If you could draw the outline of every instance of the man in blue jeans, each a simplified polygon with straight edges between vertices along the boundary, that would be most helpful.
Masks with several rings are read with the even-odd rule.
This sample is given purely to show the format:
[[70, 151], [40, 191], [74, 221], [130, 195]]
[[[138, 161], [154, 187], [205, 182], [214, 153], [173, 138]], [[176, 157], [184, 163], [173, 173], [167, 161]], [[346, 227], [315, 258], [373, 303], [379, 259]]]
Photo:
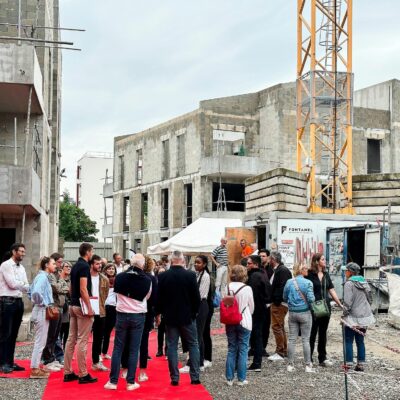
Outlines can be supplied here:
[[184, 268], [185, 260], [181, 251], [174, 251], [171, 260], [171, 266], [169, 270], [159, 275], [157, 303], [156, 304], [157, 323], [159, 324], [161, 313], [165, 322], [168, 349], [167, 353], [169, 370], [171, 379], [171, 385], [177, 386], [179, 382], [178, 356], [177, 352], [179, 336], [186, 344], [189, 351], [191, 384], [200, 384], [199, 374], [200, 370], [200, 360], [199, 347], [197, 337], [196, 318], [199, 308], [201, 299], [195, 273]]
[[129, 337], [129, 352], [127, 378], [127, 391], [133, 391], [141, 386], [135, 382], [136, 369], [139, 351], [144, 324], [147, 311], [147, 301], [150, 297], [152, 287], [151, 280], [143, 271], [145, 260], [143, 254], [136, 254], [131, 260], [131, 266], [128, 270], [117, 275], [114, 284], [114, 291], [117, 296], [115, 335], [114, 346], [111, 362], [111, 369], [109, 381], [105, 384], [104, 388], [110, 390], [116, 390], [120, 371], [121, 358], [126, 341]]

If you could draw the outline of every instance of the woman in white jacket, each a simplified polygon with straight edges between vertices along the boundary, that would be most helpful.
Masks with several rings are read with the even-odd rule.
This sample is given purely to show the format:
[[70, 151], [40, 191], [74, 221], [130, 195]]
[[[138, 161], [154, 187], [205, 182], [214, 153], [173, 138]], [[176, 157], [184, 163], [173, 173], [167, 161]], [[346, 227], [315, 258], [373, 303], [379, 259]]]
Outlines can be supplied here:
[[228, 350], [226, 364], [226, 377], [228, 386], [232, 386], [235, 372], [236, 360], [237, 362], [237, 385], [242, 386], [248, 383], [246, 379], [249, 341], [252, 328], [252, 315], [254, 311], [254, 305], [253, 292], [250, 286], [246, 285], [247, 277], [247, 269], [240, 265], [235, 265], [230, 269], [229, 276], [228, 294], [235, 294], [239, 309], [242, 314], [242, 319], [240, 323], [236, 325], [226, 325], [226, 331], [228, 342]]

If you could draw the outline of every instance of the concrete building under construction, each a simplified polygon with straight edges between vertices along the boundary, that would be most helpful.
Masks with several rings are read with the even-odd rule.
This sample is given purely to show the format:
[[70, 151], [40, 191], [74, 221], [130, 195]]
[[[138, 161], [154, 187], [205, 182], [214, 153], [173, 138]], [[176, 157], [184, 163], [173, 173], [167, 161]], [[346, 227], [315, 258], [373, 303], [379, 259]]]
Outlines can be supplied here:
[[[265, 194], [252, 199], [245, 191], [245, 183], [247, 179], [278, 168], [296, 171], [296, 83], [286, 83], [277, 85], [255, 93], [202, 101], [197, 110], [138, 133], [114, 138], [114, 173], [113, 192], [114, 206], [113, 237], [114, 249], [121, 252], [128, 248], [145, 251], [147, 246], [165, 240], [202, 215], [217, 213], [221, 216], [234, 212], [245, 213], [248, 218], [256, 217], [259, 213], [257, 202], [281, 203], [289, 212], [304, 212], [307, 208], [307, 184], [304, 177], [299, 179], [298, 194], [286, 193], [288, 187], [284, 185], [272, 187], [274, 197], [266, 201]], [[392, 174], [400, 171], [399, 133], [400, 97], [400, 80], [391, 80], [355, 92], [353, 124], [353, 175], [382, 174]], [[366, 214], [376, 214], [381, 212], [383, 205], [366, 204], [367, 200], [363, 200], [361, 179], [354, 179], [354, 210]], [[393, 196], [392, 208], [395, 213], [400, 207]], [[274, 206], [269, 206], [273, 212]]]
[[[0, 9], [0, 28], [2, 39], [0, 39], [0, 213], [0, 252], [2, 256], [16, 240], [25, 242], [27, 255], [24, 261], [30, 282], [34, 271], [34, 266], [41, 256], [50, 254], [57, 249], [58, 238], [60, 143], [61, 55], [61, 51], [54, 46], [46, 45], [45, 40], [57, 42], [59, 38], [59, 18], [58, 0], [35, 1], [30, 0], [21, 2], [15, 1], [2, 2]], [[17, 41], [11, 38], [22, 37], [26, 40]], [[29, 42], [29, 38], [37, 40]], [[17, 4], [21, 4], [20, 11]]]

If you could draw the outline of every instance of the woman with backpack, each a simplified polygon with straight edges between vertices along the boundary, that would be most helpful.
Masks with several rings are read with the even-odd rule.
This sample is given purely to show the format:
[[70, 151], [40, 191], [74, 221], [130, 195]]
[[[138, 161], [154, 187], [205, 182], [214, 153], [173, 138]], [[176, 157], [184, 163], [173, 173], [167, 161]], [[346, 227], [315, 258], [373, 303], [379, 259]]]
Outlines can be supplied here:
[[289, 314], [289, 320], [288, 361], [287, 372], [294, 372], [294, 361], [296, 340], [300, 330], [303, 346], [303, 353], [306, 366], [304, 372], [311, 373], [316, 371], [312, 367], [310, 345], [310, 337], [312, 325], [312, 316], [309, 304], [315, 301], [313, 286], [312, 282], [304, 278], [308, 275], [308, 266], [304, 264], [296, 264], [293, 269], [293, 278], [288, 280], [284, 288], [283, 295], [283, 300], [288, 304]]
[[[197, 333], [200, 355], [200, 369], [204, 371], [204, 334], [205, 326], [209, 312], [209, 308], [208, 301], [210, 290], [210, 275], [208, 267], [208, 261], [207, 257], [203, 255], [200, 255], [195, 258], [194, 265], [196, 272], [197, 283], [198, 283], [201, 301], [196, 319]], [[185, 367], [179, 368], [181, 373], [190, 373], [190, 358]]]
[[[229, 276], [228, 295], [221, 301], [221, 322], [228, 322], [223, 315], [224, 314], [227, 318], [234, 317], [236, 323], [232, 324], [226, 323], [226, 332], [228, 343], [228, 350], [226, 362], [226, 378], [228, 386], [232, 386], [235, 373], [235, 369], [237, 369], [237, 383], [240, 387], [249, 383], [246, 379], [247, 369], [247, 361], [249, 342], [252, 326], [252, 315], [254, 311], [254, 305], [253, 292], [250, 286], [246, 285], [247, 277], [247, 269], [240, 265], [235, 265], [230, 269]], [[229, 297], [233, 297], [231, 307], [224, 307]], [[239, 315], [228, 315], [230, 313]]]

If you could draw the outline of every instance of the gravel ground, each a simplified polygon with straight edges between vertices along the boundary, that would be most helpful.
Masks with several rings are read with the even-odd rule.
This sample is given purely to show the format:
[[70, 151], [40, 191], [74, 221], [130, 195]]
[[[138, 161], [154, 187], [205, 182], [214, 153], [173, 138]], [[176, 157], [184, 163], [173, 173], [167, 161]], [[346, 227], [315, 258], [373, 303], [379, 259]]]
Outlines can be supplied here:
[[[336, 400], [345, 398], [344, 383], [344, 376], [340, 369], [342, 362], [342, 348], [341, 329], [339, 323], [339, 312], [334, 312], [328, 332], [328, 348], [329, 358], [334, 362], [334, 366], [329, 368], [317, 367], [317, 374], [306, 374], [303, 369], [300, 340], [298, 339], [296, 361], [296, 371], [290, 375], [286, 371], [286, 366], [283, 362], [275, 363], [264, 361], [261, 373], [252, 373], [248, 375], [249, 385], [245, 387], [227, 387], [224, 376], [227, 345], [225, 334], [213, 337], [213, 366], [201, 375], [201, 380], [215, 400], [253, 400], [269, 398], [276, 400], [313, 400], [317, 399]], [[366, 340], [366, 345], [368, 365], [364, 374], [350, 374], [349, 386], [349, 399], [388, 400], [400, 400], [400, 356], [369, 340], [368, 335], [382, 343], [400, 349], [400, 332], [388, 325], [386, 315], [380, 315], [376, 326], [369, 330]], [[37, 380], [19, 379], [0, 379], [0, 400], [39, 400], [42, 395], [46, 382]], [[17, 347], [16, 359], [26, 359], [31, 357], [32, 345]], [[267, 349], [271, 354], [274, 349], [274, 340], [271, 332], [271, 339]], [[213, 328], [220, 328], [217, 313], [213, 321]]]

